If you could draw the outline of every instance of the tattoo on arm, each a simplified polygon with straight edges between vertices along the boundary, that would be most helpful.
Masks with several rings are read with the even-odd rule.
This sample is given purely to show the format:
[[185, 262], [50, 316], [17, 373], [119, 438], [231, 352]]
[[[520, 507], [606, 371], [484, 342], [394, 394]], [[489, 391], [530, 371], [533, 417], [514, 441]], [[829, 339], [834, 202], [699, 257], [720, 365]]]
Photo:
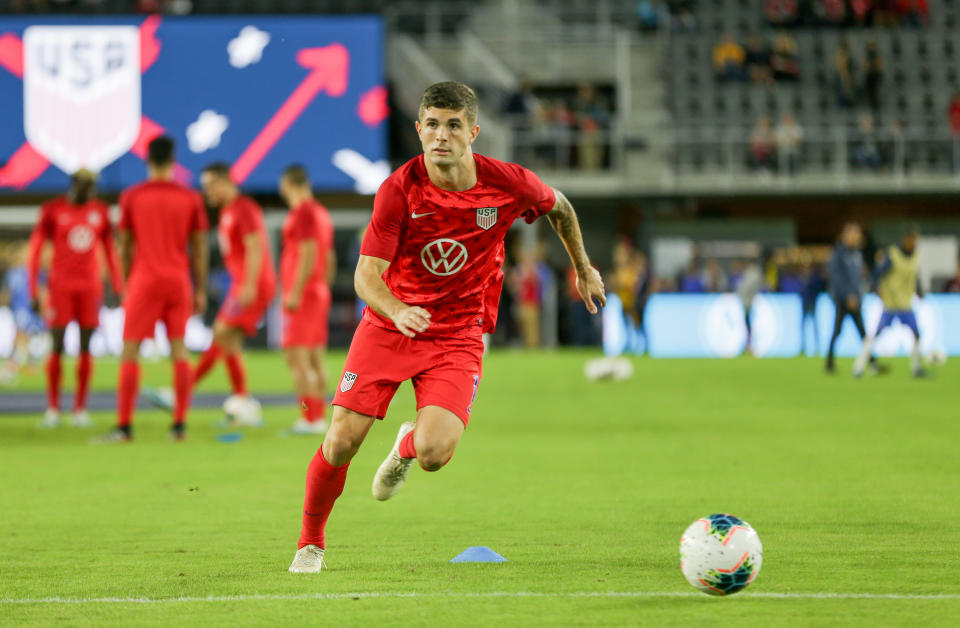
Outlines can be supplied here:
[[548, 220], [564, 244], [576, 271], [580, 273], [585, 272], [589, 265], [589, 260], [584, 247], [582, 236], [576, 214], [569, 200], [558, 190], [554, 190], [556, 198], [555, 206], [547, 215]]

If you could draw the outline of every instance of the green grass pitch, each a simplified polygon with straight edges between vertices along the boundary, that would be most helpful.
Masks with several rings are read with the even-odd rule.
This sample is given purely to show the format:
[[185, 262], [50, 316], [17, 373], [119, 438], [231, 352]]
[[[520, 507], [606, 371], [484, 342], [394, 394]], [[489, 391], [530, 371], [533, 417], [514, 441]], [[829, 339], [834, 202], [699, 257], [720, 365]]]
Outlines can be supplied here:
[[[824, 376], [820, 360], [635, 360], [636, 375], [626, 383], [587, 382], [581, 374], [588, 352], [494, 353], [488, 356], [472, 422], [450, 466], [432, 475], [415, 468], [405, 489], [391, 502], [378, 503], [369, 495], [372, 475], [391, 444], [400, 421], [413, 418], [413, 393], [406, 384], [355, 460], [328, 528], [327, 571], [315, 577], [287, 573], [298, 536], [305, 468], [320, 440], [281, 436], [296, 415], [295, 407], [266, 408], [266, 428], [252, 429], [237, 443], [217, 442], [219, 412], [193, 411], [187, 443], [166, 440], [169, 417], [159, 412], [138, 413], [134, 444], [92, 447], [88, 430], [38, 431], [35, 416], [0, 417], [0, 624], [52, 625], [451, 625], [853, 625], [956, 626], [960, 612], [960, 415], [957, 389], [960, 361], [953, 360], [924, 382], [909, 378], [905, 359], [895, 360], [890, 376], [855, 380], [848, 376], [850, 361], [840, 361], [838, 376]], [[765, 545], [763, 570], [749, 590], [728, 599], [696, 595], [679, 573], [678, 539], [690, 521], [713, 512], [732, 512], [753, 524]], [[249, 355], [249, 379], [255, 392], [289, 392], [287, 371], [279, 353]], [[510, 560], [502, 565], [450, 564], [448, 560], [473, 544], [489, 546]], [[114, 389], [116, 362], [98, 362], [94, 388]], [[169, 365], [164, 362], [145, 365], [146, 383], [169, 382]], [[226, 390], [222, 366], [201, 389]], [[95, 413], [97, 433], [112, 425], [113, 413]], [[21, 382], [20, 390], [40, 390], [38, 375]], [[344, 355], [330, 355], [331, 372], [339, 374]], [[72, 390], [72, 362], [64, 366], [65, 386]]]

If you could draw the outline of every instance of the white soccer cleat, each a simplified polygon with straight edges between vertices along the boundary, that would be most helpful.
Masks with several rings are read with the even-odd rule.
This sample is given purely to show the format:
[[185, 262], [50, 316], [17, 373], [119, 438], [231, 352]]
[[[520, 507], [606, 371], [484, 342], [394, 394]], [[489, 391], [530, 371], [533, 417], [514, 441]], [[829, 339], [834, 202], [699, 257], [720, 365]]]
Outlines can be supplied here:
[[224, 401], [222, 408], [224, 412], [231, 423], [236, 426], [249, 427], [263, 427], [262, 407], [260, 403], [250, 395], [232, 395]]
[[80, 428], [88, 428], [92, 426], [92, 421], [87, 410], [75, 410], [71, 416], [71, 423], [73, 427]]
[[175, 394], [172, 388], [165, 387], [154, 389], [147, 389], [143, 390], [142, 395], [149, 403], [158, 408], [172, 413], [175, 402]]
[[61, 419], [60, 412], [57, 410], [49, 407], [44, 413], [43, 417], [40, 423], [40, 427], [46, 429], [54, 429], [60, 427]]
[[288, 571], [294, 573], [318, 573], [327, 566], [324, 561], [324, 556], [325, 550], [311, 544], [298, 549]]
[[299, 418], [293, 425], [290, 431], [292, 435], [321, 435], [326, 433], [329, 427], [327, 419], [321, 419], [311, 422], [303, 418]]
[[399, 446], [404, 437], [415, 429], [415, 422], [405, 422], [400, 427], [396, 440], [390, 452], [378, 469], [373, 480], [372, 493], [377, 500], [384, 501], [389, 499], [402, 489], [414, 460], [402, 458], [399, 454]]

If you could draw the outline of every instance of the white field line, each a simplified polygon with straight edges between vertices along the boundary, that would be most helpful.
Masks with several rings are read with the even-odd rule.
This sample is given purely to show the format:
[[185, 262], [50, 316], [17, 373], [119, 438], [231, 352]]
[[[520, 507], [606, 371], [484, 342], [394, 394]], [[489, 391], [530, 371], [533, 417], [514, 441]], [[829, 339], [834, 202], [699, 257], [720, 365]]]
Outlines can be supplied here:
[[[51, 604], [70, 605], [93, 604], [161, 604], [242, 602], [247, 601], [273, 601], [320, 600], [416, 598], [469, 599], [502, 598], [552, 598], [556, 599], [597, 598], [705, 598], [709, 597], [693, 591], [678, 592], [609, 591], [605, 592], [492, 592], [470, 593], [442, 592], [374, 592], [299, 594], [257, 594], [190, 596], [170, 598], [124, 597], [75, 598], [50, 597], [42, 598], [0, 598], [0, 604]], [[781, 593], [760, 591], [735, 596], [740, 598], [800, 600], [821, 599], [858, 600], [960, 600], [960, 594], [923, 594], [845, 593], [835, 592], [811, 593], [797, 592]]]

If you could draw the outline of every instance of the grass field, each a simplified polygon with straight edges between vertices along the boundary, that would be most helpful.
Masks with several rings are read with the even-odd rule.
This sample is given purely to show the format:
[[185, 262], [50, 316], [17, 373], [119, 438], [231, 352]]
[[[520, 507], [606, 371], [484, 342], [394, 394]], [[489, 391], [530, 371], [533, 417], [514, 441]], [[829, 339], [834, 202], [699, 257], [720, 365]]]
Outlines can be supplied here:
[[[229, 444], [216, 441], [218, 412], [194, 411], [187, 443], [166, 441], [169, 418], [158, 412], [138, 413], [134, 444], [91, 447], [88, 431], [38, 431], [35, 416], [0, 417], [0, 624], [79, 625], [585, 625], [958, 625], [960, 609], [960, 438], [960, 361], [952, 360], [930, 381], [912, 381], [902, 358], [884, 378], [826, 377], [815, 360], [635, 361], [636, 376], [625, 383], [588, 383], [581, 374], [587, 353], [494, 353], [489, 356], [470, 427], [451, 465], [432, 476], [415, 469], [402, 493], [386, 504], [370, 497], [371, 476], [391, 444], [400, 421], [413, 417], [412, 393], [406, 385], [358, 455], [328, 528], [327, 571], [316, 577], [286, 572], [297, 545], [305, 468], [320, 439], [281, 437], [296, 408], [266, 408], [267, 426]], [[764, 542], [763, 570], [749, 590], [728, 599], [695, 594], [679, 573], [678, 539], [690, 521], [713, 512], [730, 512], [749, 520]], [[260, 354], [248, 358], [253, 391], [286, 392], [290, 384], [280, 355]], [[510, 561], [495, 565], [449, 564], [449, 559], [473, 545], [488, 545]], [[113, 389], [116, 363], [100, 362], [94, 387]], [[146, 382], [165, 383], [170, 375], [166, 362], [145, 366]], [[221, 368], [202, 388], [226, 389]], [[96, 414], [98, 432], [114, 421], [111, 413]], [[21, 390], [42, 388], [38, 377], [22, 382]], [[338, 374], [344, 355], [335, 354], [329, 365]], [[64, 366], [69, 388], [73, 366]]]

